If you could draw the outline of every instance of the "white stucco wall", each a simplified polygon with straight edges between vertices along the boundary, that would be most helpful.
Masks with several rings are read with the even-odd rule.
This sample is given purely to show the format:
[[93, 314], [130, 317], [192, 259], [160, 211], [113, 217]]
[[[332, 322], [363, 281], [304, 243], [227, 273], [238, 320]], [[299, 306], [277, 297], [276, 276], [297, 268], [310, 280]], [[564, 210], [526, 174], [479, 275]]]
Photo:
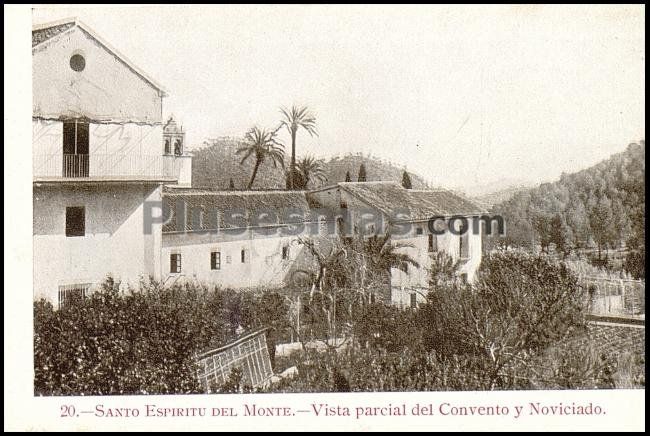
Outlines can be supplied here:
[[[419, 269], [410, 265], [407, 273], [397, 269], [391, 269], [391, 299], [394, 304], [406, 307], [410, 306], [411, 294], [415, 293], [418, 303], [424, 301], [428, 291], [432, 256], [438, 252], [443, 251], [450, 255], [454, 261], [458, 261], [460, 257], [460, 236], [447, 231], [437, 236], [437, 248], [435, 253], [428, 253], [428, 236], [430, 232], [426, 221], [414, 223], [405, 224], [410, 227], [407, 233], [396, 236], [398, 229], [394, 226], [390, 227], [391, 241], [412, 245], [401, 249], [419, 263]], [[346, 204], [350, 212], [349, 217], [352, 223], [360, 230], [363, 225], [367, 226], [371, 221], [367, 218], [362, 218], [361, 214], [372, 209], [370, 205], [349, 193], [335, 186], [311, 194], [324, 206], [338, 209], [342, 201]], [[458, 275], [466, 274], [469, 282], [473, 281], [481, 261], [482, 251], [481, 226], [478, 226], [478, 233], [473, 232], [473, 223], [477, 218], [467, 217], [470, 232], [467, 237], [468, 248], [467, 257], [461, 261], [458, 271]], [[376, 210], [375, 216], [379, 218], [379, 223], [387, 225], [389, 217]], [[417, 227], [422, 228], [422, 235], [417, 235]], [[381, 228], [376, 226], [377, 230], [381, 232]], [[398, 231], [403, 232], [403, 226]]]
[[178, 185], [184, 187], [191, 187], [192, 179], [192, 155], [190, 154], [179, 156], [169, 156], [167, 157], [173, 159], [177, 162], [178, 168]]
[[[101, 283], [108, 273], [125, 284], [137, 285], [141, 276], [156, 275], [156, 259], [160, 252], [160, 224], [154, 225], [153, 234], [145, 236], [143, 230], [143, 201], [160, 199], [161, 187], [149, 185], [123, 185], [113, 186], [104, 184], [79, 186], [61, 185], [34, 186], [33, 210], [34, 274], [34, 299], [47, 298], [56, 306], [59, 286], [86, 283]], [[66, 216], [66, 207], [85, 206], [85, 236], [69, 237], [65, 236]]]
[[[426, 222], [413, 223], [411, 231], [406, 235], [394, 241], [412, 245], [412, 247], [401, 248], [400, 251], [406, 253], [419, 263], [419, 268], [409, 266], [408, 274], [394, 268], [391, 273], [392, 300], [394, 304], [409, 307], [411, 299], [411, 294], [415, 292], [418, 303], [425, 300], [430, 278], [429, 270], [433, 260], [433, 256], [442, 251], [451, 256], [454, 261], [461, 261], [461, 265], [457, 272], [458, 276], [466, 273], [468, 282], [473, 281], [480, 264], [482, 254], [481, 239], [480, 233], [476, 234], [472, 232], [472, 222], [478, 218], [467, 218], [470, 230], [467, 239], [468, 245], [467, 258], [460, 260], [460, 235], [455, 235], [448, 231], [440, 235], [434, 235], [437, 239], [437, 251], [430, 253], [428, 249], [428, 240], [429, 230]], [[422, 235], [417, 235], [417, 227], [422, 228]], [[481, 225], [477, 230], [481, 231]]]
[[[220, 233], [164, 233], [161, 259], [163, 276], [166, 284], [187, 280], [233, 288], [266, 287], [270, 288], [283, 286], [292, 282], [292, 272], [298, 269], [310, 269], [311, 257], [304, 247], [296, 243], [297, 236], [262, 235], [251, 229], [247, 229], [237, 236]], [[172, 253], [181, 253], [181, 273], [171, 273], [170, 268], [170, 257]], [[211, 251], [221, 252], [221, 270], [211, 270]], [[282, 259], [282, 246], [289, 246], [289, 259]], [[241, 262], [241, 249], [246, 250], [246, 262]]]
[[[89, 162], [90, 176], [158, 176], [164, 174], [174, 174], [178, 172], [172, 169], [173, 161], [164, 162], [167, 157], [162, 157], [162, 127], [158, 125], [141, 125], [132, 123], [122, 124], [103, 124], [89, 123]], [[63, 123], [59, 121], [33, 119], [33, 168], [35, 176], [58, 177], [62, 176]]]
[[[84, 117], [94, 120], [129, 122], [162, 123], [162, 95], [157, 89], [135, 72], [116, 56], [107, 50], [80, 28], [75, 27], [40, 44], [32, 49], [33, 75], [33, 116], [51, 119]], [[85, 59], [85, 68], [79, 72], [73, 70], [70, 66], [70, 57], [75, 54], [81, 54]]]
[[[89, 122], [89, 154], [105, 155], [109, 154], [126, 155], [154, 155], [163, 156], [162, 126], [130, 123], [120, 124], [100, 124]], [[32, 123], [33, 155], [57, 155], [62, 154], [63, 140], [63, 122], [55, 120], [46, 120], [34, 118]]]

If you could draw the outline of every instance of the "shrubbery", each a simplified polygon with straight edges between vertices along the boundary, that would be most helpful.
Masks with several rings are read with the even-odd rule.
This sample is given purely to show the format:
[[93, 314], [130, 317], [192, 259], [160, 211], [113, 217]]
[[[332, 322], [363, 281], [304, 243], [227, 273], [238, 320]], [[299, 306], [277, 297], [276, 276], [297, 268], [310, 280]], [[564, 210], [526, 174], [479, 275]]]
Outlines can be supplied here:
[[[267, 390], [294, 392], [524, 389], [549, 388], [609, 388], [625, 383], [634, 386], [646, 383], [635, 356], [623, 360], [594, 351], [586, 341], [572, 339], [585, 337], [585, 297], [573, 274], [565, 266], [540, 257], [509, 252], [485, 256], [477, 280], [469, 286], [452, 279], [447, 260], [441, 258], [427, 300], [418, 310], [404, 310], [381, 303], [371, 303], [365, 294], [348, 289], [333, 290], [331, 302], [325, 293], [236, 292], [193, 285], [179, 286], [168, 289], [155, 285], [124, 293], [118, 292], [118, 284], [108, 279], [102, 290], [57, 310], [44, 300], [34, 303], [35, 395], [171, 394], [201, 392], [194, 366], [195, 354], [224, 344], [240, 331], [270, 326], [267, 338], [272, 360], [276, 343], [289, 341], [294, 335], [304, 342], [312, 338], [347, 337], [344, 346], [321, 353], [306, 350], [280, 360], [276, 372], [296, 364], [299, 376], [271, 387]], [[214, 390], [222, 392], [247, 392], [235, 370], [226, 385]], [[298, 329], [294, 318], [299, 311], [301, 321]], [[295, 304], [301, 294], [301, 305]]]
[[[558, 388], [613, 388], [612, 374], [615, 363], [610, 357], [594, 353], [587, 343], [570, 339], [584, 336], [586, 332], [585, 318], [586, 300], [574, 274], [562, 264], [553, 263], [546, 258], [516, 253], [501, 253], [485, 257], [477, 279], [473, 285], [465, 285], [453, 280], [444, 280], [450, 274], [443, 274], [433, 282], [427, 302], [416, 311], [404, 311], [380, 305], [367, 305], [355, 325], [355, 344], [349, 348], [318, 357], [307, 354], [296, 359], [300, 376], [275, 389], [283, 391], [336, 391], [333, 374], [344, 374], [352, 391], [464, 390]], [[445, 259], [437, 259], [446, 265], [444, 271], [450, 268]]]
[[137, 292], [119, 293], [117, 284], [109, 279], [99, 291], [82, 300], [72, 301], [56, 312], [50, 303], [43, 301], [34, 303], [34, 347], [35, 395], [110, 394], [159, 394], [200, 392], [193, 361], [196, 353], [215, 347], [234, 337], [239, 326], [248, 329], [261, 326], [280, 327], [287, 312], [279, 295], [271, 293], [258, 295], [211, 289], [195, 286], [179, 286], [167, 289], [156, 286], [144, 287]]

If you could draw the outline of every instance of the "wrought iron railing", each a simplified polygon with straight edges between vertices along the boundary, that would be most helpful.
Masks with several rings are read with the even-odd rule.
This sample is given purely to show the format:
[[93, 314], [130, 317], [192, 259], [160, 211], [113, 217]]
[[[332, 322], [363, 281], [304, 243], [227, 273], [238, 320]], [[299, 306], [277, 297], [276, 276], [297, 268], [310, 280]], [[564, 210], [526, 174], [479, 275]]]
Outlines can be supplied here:
[[97, 177], [154, 177], [177, 178], [180, 172], [180, 163], [175, 156], [151, 155], [109, 154], [56, 154], [52, 155], [34, 155], [33, 164], [34, 177], [51, 177], [74, 178]]

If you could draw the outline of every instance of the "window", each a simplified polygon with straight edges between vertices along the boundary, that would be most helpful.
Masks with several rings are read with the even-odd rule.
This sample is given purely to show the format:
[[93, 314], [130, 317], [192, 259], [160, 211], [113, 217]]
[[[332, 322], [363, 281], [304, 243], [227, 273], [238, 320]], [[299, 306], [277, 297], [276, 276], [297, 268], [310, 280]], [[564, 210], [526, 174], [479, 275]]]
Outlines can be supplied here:
[[246, 251], [247, 250], [243, 249], [241, 251], [241, 263], [246, 263]]
[[428, 252], [433, 252], [437, 251], [437, 239], [436, 235], [432, 234], [429, 234], [428, 237]]
[[83, 71], [85, 68], [85, 63], [86, 65], [85, 58], [80, 54], [74, 54], [70, 59], [70, 66], [74, 71], [79, 72]]
[[179, 253], [172, 253], [170, 256], [170, 273], [180, 273], [181, 271], [181, 254]]
[[221, 268], [221, 253], [217, 251], [213, 251], [212, 253], [211, 251], [211, 270], [220, 270]]
[[171, 154], [171, 142], [170, 138], [166, 138], [164, 142], [164, 153], [167, 154]]
[[89, 123], [75, 120], [63, 122], [63, 177], [89, 177], [89, 162], [88, 158], [89, 150]]
[[411, 293], [410, 296], [410, 307], [413, 309], [417, 308], [417, 297], [416, 293]]
[[469, 233], [470, 232], [466, 231], [464, 233], [459, 236], [459, 254], [461, 259], [467, 259], [469, 256]]
[[58, 307], [61, 308], [67, 303], [69, 303], [74, 300], [82, 299], [86, 297], [88, 293], [90, 288], [90, 283], [80, 284], [67, 285], [59, 286], [58, 297]]
[[174, 151], [175, 155], [182, 155], [182, 143], [181, 139], [176, 139], [175, 143], [174, 144]]
[[230, 256], [226, 256], [226, 264], [231, 264], [232, 262], [232, 257]]
[[66, 236], [68, 237], [85, 236], [85, 207], [66, 207]]
[[283, 246], [282, 249], [282, 259], [285, 260], [289, 259], [289, 255], [290, 251], [289, 250], [289, 246]]
[[417, 227], [416, 230], [416, 234], [418, 235], [422, 235], [423, 233], [423, 228], [421, 227]]

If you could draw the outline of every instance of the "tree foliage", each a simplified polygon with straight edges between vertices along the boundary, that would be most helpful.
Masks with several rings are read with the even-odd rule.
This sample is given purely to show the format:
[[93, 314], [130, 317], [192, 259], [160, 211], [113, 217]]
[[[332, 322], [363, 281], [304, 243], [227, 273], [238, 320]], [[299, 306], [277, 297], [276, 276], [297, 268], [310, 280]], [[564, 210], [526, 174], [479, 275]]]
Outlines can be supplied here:
[[364, 164], [362, 163], [359, 168], [358, 176], [357, 181], [360, 182], [366, 182], [367, 180], [366, 168]]
[[253, 185], [260, 166], [266, 161], [270, 161], [275, 169], [278, 166], [284, 167], [284, 155], [283, 144], [277, 141], [276, 136], [276, 131], [271, 131], [255, 126], [248, 131], [245, 136], [245, 144], [237, 150], [237, 154], [243, 154], [240, 164], [244, 164], [251, 156], [254, 160], [254, 166], [252, 174], [248, 184], [247, 189], [251, 189]]
[[34, 389], [36, 395], [67, 395], [164, 394], [200, 393], [201, 389], [195, 376], [194, 358], [196, 354], [222, 345], [235, 337], [238, 328], [251, 329], [261, 326], [271, 327], [270, 340], [274, 342], [287, 326], [287, 311], [282, 297], [274, 293], [253, 295], [192, 285], [163, 288], [157, 285], [145, 286], [136, 291], [120, 292], [118, 283], [108, 279], [100, 290], [83, 299], [72, 300], [59, 310], [54, 310], [51, 304], [43, 300], [34, 303]]
[[403, 171], [402, 180], [402, 186], [406, 189], [412, 189], [412, 185], [411, 178], [407, 171]]
[[496, 244], [507, 247], [517, 247], [530, 248], [538, 245], [545, 252], [553, 245], [564, 257], [573, 250], [595, 246], [600, 260], [603, 250], [625, 246], [634, 251], [630, 263], [644, 247], [645, 187], [645, 141], [629, 144], [626, 150], [588, 169], [572, 174], [562, 174], [558, 182], [541, 184], [538, 188], [518, 193], [508, 200], [493, 207], [492, 212], [504, 217], [507, 227], [506, 237], [493, 237], [496, 241], [489, 242], [487, 246]]

